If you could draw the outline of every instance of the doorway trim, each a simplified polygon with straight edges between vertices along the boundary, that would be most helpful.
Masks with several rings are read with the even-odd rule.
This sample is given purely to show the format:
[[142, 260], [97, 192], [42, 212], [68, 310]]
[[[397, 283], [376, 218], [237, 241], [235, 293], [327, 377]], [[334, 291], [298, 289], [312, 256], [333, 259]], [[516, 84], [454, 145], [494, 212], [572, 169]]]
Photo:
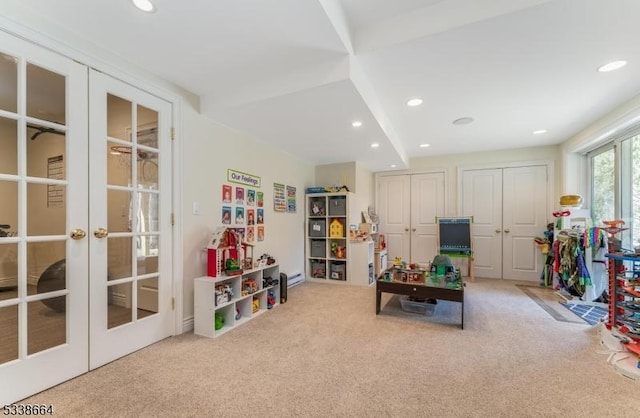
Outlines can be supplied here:
[[[45, 28], [42, 30], [55, 35], [47, 35], [13, 19], [17, 19], [35, 25], [36, 23], [28, 11], [21, 6], [7, 5], [6, 15], [0, 15], [0, 30], [74, 61], [103, 73], [171, 103], [173, 108], [172, 117], [173, 132], [172, 147], [172, 210], [174, 222], [172, 233], [172, 296], [174, 300], [174, 326], [173, 335], [183, 334], [186, 330], [183, 323], [183, 259], [182, 191], [180, 186], [183, 180], [182, 149], [182, 108], [184, 99], [189, 100], [194, 108], [198, 109], [198, 97], [152, 74], [139, 69], [134, 69], [131, 65], [98, 46], [81, 41], [61, 28], [44, 21], [36, 22]], [[84, 50], [72, 46], [53, 37], [63, 39], [67, 38], [79, 45], [83, 45]], [[89, 47], [92, 52], [88, 52]]]

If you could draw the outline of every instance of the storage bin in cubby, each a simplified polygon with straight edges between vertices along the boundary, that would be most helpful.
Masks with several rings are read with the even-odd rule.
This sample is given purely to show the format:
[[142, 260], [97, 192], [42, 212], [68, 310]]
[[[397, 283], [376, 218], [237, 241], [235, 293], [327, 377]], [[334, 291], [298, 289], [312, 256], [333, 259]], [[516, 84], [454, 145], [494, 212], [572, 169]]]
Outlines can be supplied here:
[[333, 280], [340, 280], [345, 281], [346, 279], [346, 263], [342, 262], [331, 262], [330, 265], [330, 271], [329, 278]]
[[312, 260], [311, 263], [311, 276], [314, 278], [319, 278], [323, 279], [326, 278], [326, 262], [324, 261]]
[[324, 240], [311, 240], [311, 244], [310, 253], [311, 257], [324, 258], [326, 257], [326, 241]]
[[326, 237], [326, 219], [309, 219], [309, 237]]
[[329, 196], [329, 201], [328, 216], [346, 216], [346, 200], [347, 202], [346, 196]]

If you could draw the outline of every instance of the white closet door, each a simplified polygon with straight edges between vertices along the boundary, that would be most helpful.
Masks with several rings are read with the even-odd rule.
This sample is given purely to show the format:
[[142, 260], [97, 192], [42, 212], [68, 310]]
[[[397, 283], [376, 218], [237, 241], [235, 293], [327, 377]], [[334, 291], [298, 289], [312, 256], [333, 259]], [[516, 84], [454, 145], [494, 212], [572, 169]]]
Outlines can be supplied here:
[[438, 253], [437, 244], [437, 226], [435, 222], [436, 217], [445, 215], [445, 176], [444, 172], [382, 176], [378, 178], [377, 208], [380, 221], [380, 229], [386, 238], [388, 254], [388, 262], [392, 263], [396, 257], [400, 257], [405, 261], [425, 264], [432, 259]]
[[534, 238], [542, 235], [546, 229], [547, 221], [547, 166], [528, 166], [527, 167], [505, 168], [503, 175], [503, 277], [507, 279], [533, 281], [538, 281], [540, 277], [542, 260], [540, 250], [534, 245]]
[[436, 221], [436, 217], [441, 217], [445, 215], [445, 177], [443, 172], [418, 174], [411, 175], [411, 252], [410, 261], [425, 264], [432, 260], [438, 253], [438, 233]]
[[173, 321], [171, 259], [171, 104], [136, 88], [98, 72], [90, 71], [90, 151], [92, 167], [90, 181], [90, 264], [91, 268], [90, 299], [90, 367], [95, 368], [171, 335]]
[[463, 170], [462, 191], [462, 211], [461, 216], [473, 216], [473, 235], [474, 269], [475, 277], [494, 278], [498, 279], [502, 278], [502, 189], [502, 169], [482, 169], [478, 170]]
[[403, 260], [409, 260], [411, 256], [411, 235], [410, 231], [411, 219], [411, 181], [409, 175], [399, 175], [397, 176], [382, 176], [378, 178], [377, 211], [378, 209], [379, 223], [380, 230], [385, 236], [387, 246], [388, 262], [391, 264], [396, 257], [402, 257]]
[[88, 257], [88, 239], [81, 234], [87, 230], [88, 218], [87, 177], [87, 67], [0, 31], [0, 225], [3, 232], [0, 236], [0, 368], [0, 405], [10, 404], [88, 371]]
[[535, 281], [539, 280], [542, 261], [540, 253], [534, 243], [534, 238], [543, 234], [546, 229], [548, 189], [546, 165], [506, 168], [467, 170], [463, 171], [462, 188], [462, 216], [473, 216], [473, 236], [475, 277]]

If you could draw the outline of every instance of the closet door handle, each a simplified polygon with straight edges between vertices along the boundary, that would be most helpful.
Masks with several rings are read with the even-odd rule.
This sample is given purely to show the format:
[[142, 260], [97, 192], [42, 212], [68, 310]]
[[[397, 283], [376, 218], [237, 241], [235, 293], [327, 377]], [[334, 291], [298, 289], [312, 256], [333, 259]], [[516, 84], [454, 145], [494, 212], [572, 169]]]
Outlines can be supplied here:
[[409, 228], [405, 228], [405, 232], [408, 232], [409, 230]]
[[495, 233], [501, 233], [501, 230], [499, 229], [497, 229], [496, 228]]
[[504, 231], [505, 233], [509, 233], [511, 231], [509, 229], [505, 229]]
[[412, 231], [415, 232], [416, 232], [416, 228], [413, 228]]

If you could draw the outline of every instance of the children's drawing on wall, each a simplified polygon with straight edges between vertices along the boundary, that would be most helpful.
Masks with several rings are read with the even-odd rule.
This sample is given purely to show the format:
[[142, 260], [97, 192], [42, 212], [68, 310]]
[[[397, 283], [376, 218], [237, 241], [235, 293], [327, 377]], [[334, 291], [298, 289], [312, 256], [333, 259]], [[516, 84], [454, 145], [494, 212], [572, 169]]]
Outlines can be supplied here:
[[231, 215], [232, 217], [231, 207], [227, 206], [223, 206], [222, 209], [222, 215], [221, 219], [222, 223], [226, 225], [231, 224]]
[[246, 205], [251, 206], [255, 206], [255, 190], [251, 189], [247, 189]]
[[255, 213], [254, 209], [247, 209], [247, 225], [254, 225], [255, 223]]
[[235, 228], [236, 233], [239, 235], [240, 241], [244, 241], [246, 230], [245, 232], [245, 228]]
[[264, 196], [263, 192], [259, 191], [257, 193], [257, 206], [259, 207], [263, 207], [264, 205]]
[[255, 240], [255, 235], [254, 237], [255, 232], [254, 231], [254, 227], [248, 227], [247, 230], [247, 235], [246, 242], [251, 243], [253, 243]]
[[244, 188], [240, 187], [236, 187], [236, 204], [239, 205], [244, 205]]
[[264, 209], [257, 209], [257, 224], [264, 224]]
[[236, 211], [235, 224], [239, 225], [243, 225], [245, 223], [244, 218], [244, 208], [242, 207], [236, 207]]
[[257, 241], [264, 241], [264, 226], [258, 226], [257, 229]]
[[222, 185], [222, 202], [225, 203], [231, 203], [232, 201], [232, 187], [229, 185]]

